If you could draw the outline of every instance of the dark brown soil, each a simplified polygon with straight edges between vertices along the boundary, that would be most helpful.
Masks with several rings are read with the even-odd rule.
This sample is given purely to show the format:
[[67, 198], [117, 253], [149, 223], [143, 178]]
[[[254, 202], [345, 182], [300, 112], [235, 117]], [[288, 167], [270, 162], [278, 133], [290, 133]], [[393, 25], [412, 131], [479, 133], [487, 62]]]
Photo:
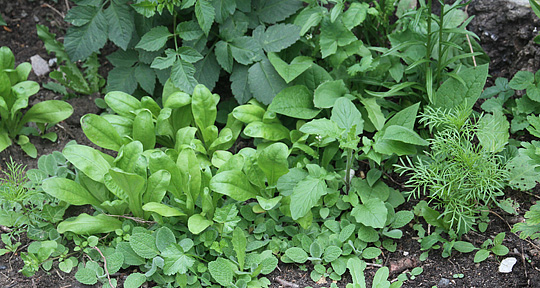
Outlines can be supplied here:
[[[450, 258], [442, 258], [439, 250], [432, 251], [427, 261], [421, 262], [417, 259], [421, 252], [416, 233], [411, 227], [407, 227], [395, 253], [384, 252], [382, 260], [385, 264], [400, 272], [391, 273], [390, 279], [394, 279], [403, 271], [410, 271], [415, 267], [422, 267], [425, 271], [413, 280], [407, 281], [403, 287], [502, 287], [540, 287], [540, 243], [536, 242], [532, 243], [521, 240], [509, 231], [508, 223], [515, 223], [516, 218], [500, 213], [504, 221], [494, 215], [490, 215], [490, 226], [486, 234], [470, 233], [467, 240], [478, 246], [484, 241], [500, 232], [506, 232], [505, 244], [510, 250], [510, 256], [519, 259], [511, 274], [502, 274], [497, 271], [502, 257], [491, 257], [479, 264], [473, 263], [474, 253], [467, 254], [455, 253]], [[540, 67], [540, 47], [531, 41], [537, 34], [535, 27], [540, 27], [540, 21], [528, 8], [520, 6], [508, 0], [473, 0], [468, 8], [468, 14], [477, 16], [468, 27], [480, 36], [482, 45], [491, 58], [491, 72], [493, 76], [510, 78], [516, 71], [523, 70], [537, 71]], [[17, 63], [29, 61], [30, 57], [37, 54], [46, 60], [54, 57], [47, 54], [41, 42], [37, 36], [35, 27], [37, 23], [46, 25], [59, 36], [64, 34], [65, 25], [60, 14], [67, 12], [66, 2], [42, 0], [29, 1], [21, 0], [0, 0], [0, 12], [8, 24], [8, 27], [0, 27], [0, 46], [9, 46], [15, 54]], [[77, 283], [72, 274], [66, 275], [54, 267], [50, 272], [40, 271], [33, 277], [27, 278], [18, 272], [24, 265], [18, 253], [0, 256], [0, 287], [6, 288], [41, 287], [91, 287]], [[35, 137], [31, 139], [38, 149], [38, 155], [48, 154], [54, 151], [61, 151], [67, 142], [73, 140], [86, 145], [90, 144], [80, 129], [79, 118], [86, 113], [98, 113], [99, 109], [94, 104], [96, 95], [67, 100], [75, 109], [73, 116], [52, 128], [58, 133], [58, 141], [53, 143]], [[332, 281], [328, 279], [314, 283], [309, 276], [310, 270], [304, 272], [295, 265], [282, 264], [268, 277], [272, 283], [271, 287], [329, 287]], [[16, 162], [25, 164], [29, 168], [35, 168], [38, 161], [27, 156], [15, 145], [0, 153], [0, 169], [11, 156]], [[511, 196], [523, 204], [521, 216], [536, 199], [531, 194], [512, 192]], [[41, 101], [51, 99], [60, 99], [62, 96], [43, 89], [34, 97], [34, 101]], [[366, 274], [369, 284], [377, 268], [369, 265]], [[47, 75], [38, 77], [31, 73], [30, 79], [42, 83], [48, 82]], [[342, 281], [336, 283], [338, 287], [345, 287], [351, 278], [347, 274]], [[29, 243], [23, 238], [22, 250]], [[454, 278], [454, 274], [463, 274], [463, 278]], [[532, 194], [540, 194], [535, 190]]]

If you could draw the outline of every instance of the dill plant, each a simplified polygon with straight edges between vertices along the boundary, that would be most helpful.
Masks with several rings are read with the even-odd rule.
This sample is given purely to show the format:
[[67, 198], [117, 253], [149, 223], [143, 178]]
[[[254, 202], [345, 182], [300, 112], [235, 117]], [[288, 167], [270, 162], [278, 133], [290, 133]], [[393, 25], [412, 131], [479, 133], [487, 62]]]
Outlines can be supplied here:
[[480, 130], [486, 128], [481, 124], [483, 116], [471, 117], [471, 109], [462, 109], [444, 110], [427, 107], [419, 123], [424, 123], [433, 134], [433, 138], [429, 140], [431, 149], [423, 155], [417, 157], [416, 161], [407, 160], [409, 165], [395, 165], [400, 174], [407, 173], [410, 177], [406, 184], [412, 190], [409, 197], [413, 196], [418, 198], [425, 195], [430, 198], [435, 208], [442, 212], [440, 216], [447, 226], [451, 234], [455, 233], [459, 236], [464, 234], [471, 230], [481, 211], [496, 201], [495, 197], [503, 195], [509, 173], [505, 166], [506, 159], [486, 144], [493, 143], [493, 141], [479, 141], [482, 137], [491, 134]]

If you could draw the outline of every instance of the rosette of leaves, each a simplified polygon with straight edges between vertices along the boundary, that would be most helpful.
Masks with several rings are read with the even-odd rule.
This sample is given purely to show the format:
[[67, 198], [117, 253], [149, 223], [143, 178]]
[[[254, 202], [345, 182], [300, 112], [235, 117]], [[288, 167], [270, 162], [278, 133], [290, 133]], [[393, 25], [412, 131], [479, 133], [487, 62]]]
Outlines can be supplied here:
[[396, 165], [397, 169], [401, 174], [406, 173], [411, 176], [407, 183], [413, 190], [409, 194], [418, 197], [426, 195], [433, 199], [436, 207], [443, 211], [439, 220], [445, 228], [459, 236], [468, 232], [479, 218], [480, 210], [497, 202], [496, 197], [504, 194], [503, 189], [509, 184], [510, 174], [506, 166], [508, 160], [498, 153], [504, 150], [509, 138], [509, 124], [502, 113], [486, 114], [474, 119], [470, 118], [471, 109], [456, 108], [452, 110], [435, 109], [428, 106], [421, 119], [430, 129], [435, 130], [434, 138], [430, 140], [430, 151], [419, 157], [413, 162], [409, 160], [409, 166], [401, 165]]
[[[71, 105], [63, 101], [55, 100], [51, 100], [40, 102], [34, 105], [29, 109], [25, 111], [28, 106], [30, 97], [38, 92], [40, 88], [38, 83], [31, 81], [27, 81], [28, 76], [32, 68], [30, 63], [25, 62], [15, 67], [15, 59], [13, 54], [8, 47], [0, 47], [0, 152], [13, 144], [13, 141], [18, 145], [30, 156], [34, 158], [37, 156], [37, 151], [34, 145], [30, 141], [28, 135], [32, 135], [39, 136], [54, 142], [57, 138], [57, 134], [54, 132], [45, 133], [48, 128], [61, 121], [69, 117], [73, 111]], [[35, 123], [37, 127], [25, 126], [29, 123]]]

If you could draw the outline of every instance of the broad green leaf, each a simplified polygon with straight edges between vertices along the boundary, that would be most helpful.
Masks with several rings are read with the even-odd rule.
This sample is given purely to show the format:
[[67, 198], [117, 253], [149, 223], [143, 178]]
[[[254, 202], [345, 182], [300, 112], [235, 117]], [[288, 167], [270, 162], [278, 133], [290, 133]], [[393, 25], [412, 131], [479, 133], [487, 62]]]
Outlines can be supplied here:
[[511, 159], [506, 165], [507, 170], [508, 169], [509, 173], [507, 181], [512, 188], [524, 191], [531, 189], [536, 186], [538, 179], [540, 173], [536, 172], [535, 165], [530, 164], [531, 159], [528, 155], [521, 154]]
[[106, 91], [122, 92], [129, 93], [133, 93], [136, 89], [138, 85], [135, 76], [135, 67], [115, 67], [108, 73]]
[[171, 179], [171, 175], [168, 171], [164, 170], [160, 170], [155, 172], [149, 177], [148, 177], [146, 190], [143, 195], [143, 203], [157, 202], [161, 202], [166, 193], [168, 187]]
[[300, 131], [307, 134], [316, 135], [320, 135], [323, 137], [338, 138], [344, 131], [333, 121], [329, 119], [321, 118], [323, 119], [316, 119], [309, 122], [300, 127]]
[[391, 228], [400, 228], [404, 226], [410, 222], [414, 217], [414, 213], [411, 211], [402, 210], [395, 213], [394, 220], [391, 224]]
[[201, 131], [213, 125], [214, 125], [217, 115], [217, 104], [213, 95], [210, 90], [203, 85], [198, 84], [194, 89], [192, 97], [192, 103], [191, 107], [193, 115], [195, 122]]
[[194, 265], [196, 261], [192, 257], [185, 254], [186, 252], [180, 245], [176, 244], [172, 244], [166, 249], [161, 254], [165, 261], [163, 271], [166, 275], [183, 274], [187, 273], [188, 269]]
[[129, 242], [131, 247], [136, 254], [146, 259], [151, 259], [158, 255], [159, 251], [156, 246], [155, 239], [152, 235], [142, 232], [140, 233], [135, 233], [130, 235]]
[[321, 34], [319, 43], [321, 48], [322, 58], [325, 58], [336, 53], [338, 46], [344, 46], [348, 45], [357, 40], [356, 36], [340, 21], [336, 21], [333, 23], [326, 19], [323, 19], [321, 26]]
[[126, 93], [118, 91], [114, 91], [106, 94], [104, 99], [108, 106], [116, 113], [122, 116], [127, 117], [133, 119], [135, 116], [134, 112], [142, 107], [140, 101], [136, 98]]
[[57, 229], [60, 234], [62, 234], [69, 231], [80, 235], [88, 235], [105, 233], [109, 233], [122, 228], [122, 222], [116, 218], [100, 214], [96, 216], [91, 216], [85, 213], [83, 213], [74, 218], [70, 218], [58, 224]]
[[482, 250], [477, 251], [474, 257], [474, 262], [477, 263], [481, 262], [485, 260], [489, 257], [490, 251], [485, 249], [480, 249]]
[[280, 58], [277, 54], [273, 53], [268, 53], [268, 58], [271, 63], [278, 73], [285, 81], [287, 83], [289, 83], [296, 78], [305, 71], [311, 67], [313, 63], [313, 59], [309, 57], [303, 56], [298, 56], [293, 59], [290, 64], [288, 64]]
[[363, 131], [363, 126], [364, 122], [361, 113], [351, 101], [344, 97], [342, 97], [335, 100], [334, 105], [332, 110], [332, 114], [330, 119], [336, 123], [340, 128], [346, 131], [355, 131], [353, 135], [360, 135]]
[[[309, 89], [315, 91], [322, 83], [333, 80], [332, 76], [323, 68], [317, 64], [313, 63], [310, 68], [301, 74], [292, 82], [296, 85], [305, 85]], [[317, 106], [316, 102], [313, 103]]]
[[315, 178], [311, 176], [307, 176], [307, 177], [299, 182], [294, 189], [291, 198], [290, 210], [293, 219], [296, 220], [306, 215], [318, 202], [322, 197], [327, 194], [327, 186], [324, 180]]
[[201, 233], [202, 232], [207, 228], [213, 224], [213, 221], [209, 220], [200, 214], [193, 214], [188, 220], [188, 228], [190, 232], [196, 235]]
[[237, 226], [233, 232], [231, 243], [232, 242], [234, 250], [235, 250], [237, 259], [239, 265], [240, 271], [244, 270], [245, 257], [246, 257], [247, 238], [244, 233], [244, 231], [240, 228], [238, 227]]
[[522, 90], [526, 89], [530, 85], [534, 83], [534, 75], [532, 72], [528, 71], [518, 71], [513, 77], [509, 83], [508, 82], [509, 87], [515, 90]]
[[295, 118], [304, 119], [312, 119], [319, 114], [320, 110], [314, 108], [313, 101], [313, 94], [304, 86], [298, 85], [283, 89], [277, 94], [268, 108], [268, 111], [272, 111], [281, 114]]
[[409, 129], [410, 130], [414, 130], [414, 126], [417, 113], [419, 106], [420, 103], [417, 103], [406, 108], [397, 113], [391, 118], [386, 123], [383, 128], [383, 130], [388, 127], [392, 125], [397, 125], [402, 126]]
[[377, 228], [384, 228], [388, 212], [386, 206], [383, 201], [377, 198], [371, 198], [359, 205], [353, 208], [351, 215], [355, 217], [358, 222], [370, 227]]
[[227, 260], [223, 258], [219, 257], [214, 261], [208, 262], [208, 269], [213, 278], [223, 287], [227, 287], [233, 284], [233, 280], [234, 272], [232, 263]]
[[289, 139], [289, 131], [286, 127], [281, 124], [277, 123], [265, 123], [257, 121], [249, 124], [245, 127], [244, 132], [245, 135], [256, 138], [261, 138], [272, 141], [278, 141], [284, 139]]
[[182, 59], [178, 59], [174, 64], [171, 71], [171, 79], [174, 86], [178, 88], [187, 93], [192, 94], [195, 87], [198, 83], [194, 76], [195, 74], [195, 67], [190, 63]]
[[125, 288], [137, 288], [141, 286], [145, 283], [146, 283], [147, 279], [145, 275], [141, 273], [135, 272], [137, 273], [133, 273], [129, 274], [125, 280], [124, 285]]
[[252, 96], [249, 86], [248, 77], [248, 67], [243, 65], [235, 64], [232, 73], [230, 77], [231, 85], [231, 89], [235, 98], [239, 104], [244, 104], [253, 97]]
[[87, 190], [83, 186], [76, 182], [72, 180], [65, 178], [50, 178], [43, 181], [42, 186], [43, 190], [48, 194], [58, 199], [66, 202], [72, 205], [84, 205], [91, 204], [89, 205], [99, 206], [101, 203]]
[[364, 271], [366, 268], [366, 263], [358, 258], [359, 257], [353, 257], [348, 260], [347, 265], [348, 270], [351, 275], [353, 282], [354, 288], [365, 288], [366, 286], [365, 282]]
[[336, 80], [334, 81], [328, 81], [321, 84], [317, 87], [314, 93], [314, 103], [315, 107], [322, 108], [328, 108], [333, 107], [335, 101], [349, 92], [343, 80]]
[[267, 52], [279, 52], [295, 43], [300, 37], [300, 27], [292, 24], [276, 24], [268, 27], [260, 39], [262, 48]]
[[472, 243], [463, 241], [456, 241], [453, 246], [453, 248], [462, 253], [469, 253], [477, 249]]
[[138, 112], [133, 122], [133, 140], [140, 141], [143, 145], [143, 149], [146, 150], [153, 149], [155, 145], [156, 141], [156, 137], [155, 130], [152, 113], [148, 109], [144, 109]]
[[205, 34], [208, 35], [211, 27], [214, 21], [215, 15], [216, 13], [214, 8], [210, 2], [211, 1], [205, 0], [197, 0], [195, 4], [195, 14], [199, 25]]
[[212, 3], [214, 7], [215, 11], [215, 18], [217, 23], [223, 24], [223, 22], [235, 12], [236, 8], [236, 4], [235, 0], [213, 0]]
[[230, 47], [233, 58], [239, 63], [243, 65], [248, 65], [252, 63], [261, 59], [259, 53], [260, 48], [257, 42], [254, 38], [247, 36], [243, 36], [235, 39], [230, 43], [228, 43], [228, 47]]
[[173, 37], [173, 34], [169, 32], [168, 28], [164, 26], [156, 26], [149, 31], [143, 35], [141, 39], [135, 48], [142, 49], [148, 51], [157, 51], [165, 46], [166, 43], [170, 37]]
[[179, 37], [186, 41], [189, 41], [199, 39], [204, 33], [201, 29], [199, 25], [194, 21], [185, 21], [187, 22], [182, 22], [177, 25], [176, 30], [178, 34]]
[[508, 142], [509, 136], [509, 123], [504, 115], [501, 111], [497, 111], [493, 114], [486, 114], [480, 119], [479, 123], [478, 131], [476, 134], [480, 143], [482, 147], [490, 152], [495, 153], [501, 152], [505, 147]]
[[112, 1], [109, 6], [105, 11], [105, 17], [109, 20], [108, 31], [108, 38], [118, 46], [124, 50], [126, 50], [131, 39], [133, 32], [135, 29], [135, 21], [132, 13], [128, 6], [120, 4], [114, 1]]
[[384, 126], [386, 119], [384, 115], [381, 110], [381, 108], [378, 103], [377, 103], [375, 98], [368, 98], [366, 99], [361, 99], [361, 102], [368, 113], [369, 120], [372, 122], [376, 129], [376, 130], [380, 131]]
[[242, 105], [237, 107], [233, 109], [232, 113], [235, 118], [242, 122], [246, 124], [257, 121], [262, 122], [263, 120], [264, 113], [266, 112], [264, 108], [260, 107], [261, 106], [246, 104], [248, 105]]
[[82, 171], [86, 175], [93, 180], [102, 183], [104, 175], [108, 172], [111, 166], [109, 162], [104, 158], [100, 152], [88, 146], [80, 145], [76, 144], [74, 145], [70, 145], [65, 147], [62, 153], [66, 158], [70, 162], [78, 169]]
[[339, 257], [340, 257], [342, 253], [342, 249], [336, 246], [331, 245], [331, 246], [326, 247], [323, 256], [323, 260], [328, 263], [329, 263], [335, 260]]
[[165, 227], [161, 227], [156, 230], [155, 234], [156, 240], [156, 246], [158, 250], [162, 252], [173, 243], [176, 243], [176, 238], [173, 232], [169, 228]]
[[300, 35], [302, 36], [313, 27], [319, 24], [323, 17], [323, 13], [327, 10], [325, 8], [318, 6], [314, 7], [307, 7], [303, 9], [297, 15], [294, 20], [294, 24], [301, 26]]
[[360, 3], [354, 2], [356, 3], [351, 3], [351, 4], [345, 12], [344, 12], [342, 20], [343, 20], [343, 23], [348, 30], [350, 30], [355, 27], [361, 24], [366, 18], [369, 7], [369, 3]]
[[86, 114], [80, 120], [83, 131], [90, 141], [99, 146], [103, 148], [118, 151], [123, 144], [120, 136], [117, 131], [108, 121], [101, 117], [97, 115], [93, 114]]
[[427, 146], [429, 143], [418, 135], [415, 131], [402, 126], [395, 125], [391, 125], [385, 129], [383, 134], [382, 139], [386, 140], [390, 140], [402, 142], [415, 145], [423, 146]]
[[97, 52], [103, 47], [107, 41], [108, 31], [108, 19], [101, 9], [94, 9], [90, 16], [89, 21], [81, 26], [74, 26], [69, 28], [66, 33], [64, 40], [64, 47], [69, 56], [72, 61], [83, 60], [88, 58], [92, 53]]
[[186, 214], [176, 208], [168, 206], [164, 204], [155, 202], [151, 202], [144, 204], [142, 207], [143, 210], [149, 212], [153, 212], [164, 217], [186, 216]]
[[258, 16], [260, 21], [271, 24], [282, 21], [292, 15], [302, 7], [302, 2], [297, 0], [267, 0], [262, 2], [262, 4], [257, 7], [256, 12]]
[[254, 186], [246, 180], [246, 175], [242, 171], [236, 170], [229, 170], [231, 171], [226, 171], [216, 174], [210, 181], [210, 189], [218, 193], [226, 195], [238, 201], [245, 201], [252, 198], [256, 197], [258, 193]]
[[266, 105], [270, 104], [275, 96], [282, 90], [286, 87], [286, 83], [276, 71], [268, 60], [269, 59], [264, 59], [261, 61], [256, 63], [249, 68], [248, 73], [248, 78], [250, 90], [253, 95], [257, 100]]
[[214, 53], [215, 51], [217, 61], [220, 65], [226, 72], [231, 73], [233, 69], [233, 57], [231, 49], [227, 42], [223, 41], [220, 41], [216, 43]]
[[98, 280], [97, 281], [96, 271], [93, 270], [89, 268], [82, 267], [80, 268], [79, 268], [75, 274], [75, 277], [77, 281], [86, 285], [92, 285], [96, 284]]
[[132, 212], [134, 216], [143, 218], [142, 195], [145, 190], [146, 179], [136, 174], [132, 173], [128, 173], [118, 168], [110, 168], [109, 173], [117, 186], [126, 194], [128, 198], [124, 200], [128, 201], [130, 211]]
[[302, 249], [297, 247], [293, 247], [288, 249], [285, 251], [285, 256], [289, 257], [292, 260], [296, 263], [305, 263], [308, 259], [308, 254]]
[[283, 175], [289, 172], [288, 166], [289, 166], [288, 162], [289, 150], [287, 145], [278, 142], [270, 145], [261, 151], [257, 159], [257, 163], [259, 167], [265, 174], [269, 185], [272, 186], [276, 185], [279, 178]]
[[156, 83], [156, 74], [154, 70], [150, 68], [150, 66], [145, 64], [139, 63], [135, 68], [134, 72], [135, 78], [139, 84], [142, 89], [151, 95], [155, 92], [154, 91]]
[[25, 114], [21, 120], [21, 123], [35, 122], [38, 123], [49, 123], [54, 124], [64, 120], [68, 118], [73, 113], [73, 109], [71, 105], [65, 101], [57, 100], [48, 100], [46, 101], [40, 102], [32, 106]]
[[462, 108], [470, 108], [476, 103], [484, 87], [488, 74], [488, 64], [477, 66], [478, 67], [465, 68], [456, 75], [462, 78], [466, 85], [465, 86], [459, 81], [454, 78], [447, 79], [439, 88], [434, 95], [433, 104], [436, 107], [440, 107], [444, 109], [451, 109], [461, 105], [466, 105]]

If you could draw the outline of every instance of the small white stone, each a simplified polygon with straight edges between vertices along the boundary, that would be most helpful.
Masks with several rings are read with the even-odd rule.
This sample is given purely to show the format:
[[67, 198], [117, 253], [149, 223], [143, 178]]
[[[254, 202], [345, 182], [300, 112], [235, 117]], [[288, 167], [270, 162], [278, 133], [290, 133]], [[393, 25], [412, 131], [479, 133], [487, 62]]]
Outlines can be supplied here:
[[513, 266], [517, 263], [517, 259], [513, 257], [508, 257], [510, 258], [505, 258], [501, 263], [499, 267], [499, 272], [502, 273], [508, 273], [512, 272]]
[[50, 67], [54, 67], [52, 66], [56, 65], [57, 61], [57, 58], [51, 58], [52, 59], [49, 59], [48, 64]]
[[409, 254], [409, 252], [407, 251], [403, 251], [403, 256], [408, 256]]
[[48, 63], [42, 57], [38, 55], [33, 55], [30, 59], [33, 71], [37, 76], [41, 76], [46, 74], [50, 71]]

